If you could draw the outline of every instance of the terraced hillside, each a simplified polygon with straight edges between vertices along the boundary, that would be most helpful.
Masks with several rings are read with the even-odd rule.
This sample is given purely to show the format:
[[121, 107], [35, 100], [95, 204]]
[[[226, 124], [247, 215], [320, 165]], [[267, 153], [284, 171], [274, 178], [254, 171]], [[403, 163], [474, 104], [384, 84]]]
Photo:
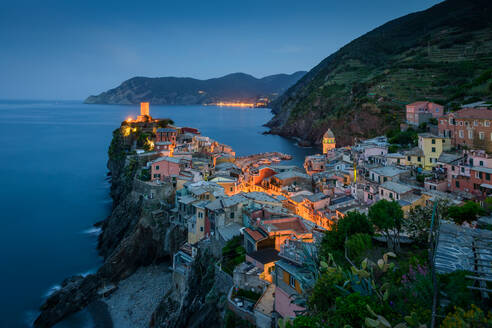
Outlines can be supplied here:
[[275, 101], [272, 108], [276, 115], [268, 124], [272, 133], [299, 138], [310, 144], [318, 143], [328, 127], [332, 128], [339, 144], [349, 144], [357, 137], [370, 137], [396, 127], [403, 120], [404, 104], [418, 100], [433, 100], [450, 108], [457, 107], [460, 103], [491, 99], [492, 89], [492, 13], [492, 0], [447, 0], [425, 11], [411, 14], [389, 22], [358, 38], [324, 60]]

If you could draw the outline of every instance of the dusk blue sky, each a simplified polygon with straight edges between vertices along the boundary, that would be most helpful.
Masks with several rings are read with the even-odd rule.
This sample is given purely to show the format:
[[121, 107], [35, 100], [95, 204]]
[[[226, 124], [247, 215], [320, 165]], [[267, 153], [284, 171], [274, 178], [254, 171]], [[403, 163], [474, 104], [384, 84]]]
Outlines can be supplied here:
[[260, 0], [195, 1], [187, 0], [163, 1], [126, 1], [30, 0], [0, 0], [0, 99], [82, 99], [91, 94], [96, 94], [118, 85], [123, 81], [134, 76], [188, 76], [202, 79], [221, 76], [233, 72], [245, 72], [258, 77], [278, 73], [290, 73], [300, 70], [309, 70], [323, 59], [353, 39], [390, 20], [412, 12], [423, 10], [439, 2], [435, 0], [414, 0], [408, 1], [386, 0], [325, 0], [321, 1], [303, 0]]

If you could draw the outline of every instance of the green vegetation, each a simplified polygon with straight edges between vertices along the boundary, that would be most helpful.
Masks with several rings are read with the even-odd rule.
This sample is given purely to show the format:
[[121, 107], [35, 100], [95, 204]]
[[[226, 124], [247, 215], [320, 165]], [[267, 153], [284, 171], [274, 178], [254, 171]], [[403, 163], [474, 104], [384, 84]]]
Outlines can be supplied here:
[[225, 328], [251, 328], [256, 327], [244, 319], [242, 319], [233, 312], [231, 310], [227, 310], [225, 316]]
[[174, 123], [175, 122], [171, 119], [162, 119], [158, 122], [158, 126], [161, 128], [165, 128], [170, 125], [173, 125]]
[[[440, 201], [434, 206], [418, 207], [411, 211], [409, 217], [404, 220], [399, 206], [396, 202], [380, 201], [370, 208], [369, 216], [355, 212], [350, 213], [339, 221], [332, 231], [326, 231], [320, 247], [317, 279], [307, 295], [306, 311], [292, 322], [285, 322], [285, 327], [386, 327], [414, 328], [429, 327], [434, 293], [434, 287], [431, 272], [429, 268], [428, 241], [429, 226], [434, 210], [437, 218], [446, 218], [451, 208], [446, 201]], [[437, 275], [436, 283], [438, 287], [437, 302], [437, 326], [450, 327], [485, 327], [492, 322], [492, 313], [486, 314], [491, 305], [482, 300], [479, 293], [468, 288], [471, 281], [465, 277], [472, 273], [464, 271], [457, 271], [450, 274]], [[380, 243], [371, 241], [372, 224], [386, 235], [391, 228], [397, 231], [403, 227], [418, 241], [414, 246], [401, 246], [396, 254], [391, 251], [396, 242], [393, 235], [389, 238], [394, 244], [384, 246]]]
[[123, 136], [122, 136], [120, 128], [113, 130], [113, 137], [108, 150], [108, 156], [110, 160], [115, 161], [121, 161], [125, 159], [126, 154], [125, 150], [123, 146]]
[[480, 215], [486, 214], [485, 213], [484, 209], [478, 204], [472, 201], [467, 201], [464, 205], [460, 206], [449, 206], [447, 214], [448, 212], [449, 217], [453, 219], [456, 223], [461, 225], [461, 223], [474, 221]]
[[243, 246], [243, 237], [242, 235], [236, 236], [232, 239], [228, 241], [222, 250], [222, 269], [226, 272], [232, 275], [234, 268], [245, 260], [245, 256], [246, 252]]
[[142, 169], [140, 173], [139, 179], [143, 181], [150, 181], [151, 177], [150, 169]]
[[233, 297], [239, 297], [248, 299], [254, 302], [258, 301], [261, 296], [261, 294], [249, 290], [239, 289], [235, 291], [233, 291]]
[[417, 146], [418, 140], [418, 133], [415, 129], [410, 128], [405, 131], [401, 131], [398, 129], [389, 131], [386, 135], [388, 139], [388, 141], [392, 146], [413, 147]]
[[[356, 136], [369, 137], [396, 128], [403, 120], [404, 105], [419, 100], [431, 100], [455, 109], [459, 104], [480, 100], [491, 100], [492, 96], [492, 43], [490, 39], [492, 24], [488, 13], [492, 6], [487, 0], [463, 1], [445, 1], [427, 10], [394, 20], [375, 29], [354, 40], [321, 62], [302, 79], [275, 102], [273, 106], [275, 113], [290, 113], [285, 128], [294, 128], [297, 120], [312, 120], [315, 131], [302, 131], [306, 136], [316, 135], [336, 120], [357, 122], [360, 117], [369, 117], [378, 125], [358, 132]], [[336, 131], [337, 135], [354, 136], [352, 124], [339, 124]]]
[[399, 235], [401, 230], [403, 217], [403, 212], [399, 204], [394, 201], [390, 202], [384, 199], [377, 202], [369, 208], [369, 212], [368, 216], [370, 220], [386, 237], [389, 249], [398, 250], [399, 246]]
[[[344, 258], [344, 249], [346, 241], [353, 246], [355, 244], [359, 242], [354, 239], [350, 241], [347, 239], [356, 234], [364, 234], [371, 236], [374, 232], [372, 225], [365, 214], [355, 211], [353, 212], [349, 212], [344, 218], [339, 220], [332, 228], [332, 230], [327, 231], [321, 243], [320, 252], [321, 257], [328, 258], [331, 253], [338, 263], [339, 261]], [[354, 237], [363, 239], [365, 237]], [[360, 250], [359, 248], [356, 252]]]

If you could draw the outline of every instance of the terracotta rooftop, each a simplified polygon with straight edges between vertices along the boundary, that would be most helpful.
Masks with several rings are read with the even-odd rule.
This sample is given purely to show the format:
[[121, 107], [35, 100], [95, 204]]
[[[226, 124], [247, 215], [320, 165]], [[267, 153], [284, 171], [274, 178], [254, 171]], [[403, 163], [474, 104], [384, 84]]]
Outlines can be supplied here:
[[484, 108], [466, 108], [457, 111], [453, 113], [452, 114], [457, 118], [470, 119], [468, 118], [475, 119], [488, 119], [492, 120], [492, 110], [491, 110]]
[[264, 228], [268, 229], [269, 226], [271, 230], [278, 231], [284, 231], [288, 230], [293, 231], [297, 233], [305, 233], [309, 231], [307, 229], [298, 217], [291, 217], [289, 218], [281, 218], [277, 219], [263, 220], [261, 223]]
[[246, 228], [245, 231], [247, 233], [256, 241], [258, 241], [265, 238], [259, 231], [253, 230], [249, 228]]

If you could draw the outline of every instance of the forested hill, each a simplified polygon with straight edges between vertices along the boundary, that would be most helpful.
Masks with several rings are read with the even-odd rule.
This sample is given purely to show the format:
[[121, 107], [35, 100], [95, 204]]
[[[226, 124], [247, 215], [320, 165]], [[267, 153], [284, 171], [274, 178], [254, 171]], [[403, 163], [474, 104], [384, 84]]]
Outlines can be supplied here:
[[207, 104], [222, 101], [226, 102], [233, 101], [251, 102], [263, 97], [274, 98], [285, 91], [299, 80], [306, 72], [300, 71], [292, 74], [279, 74], [267, 76], [259, 79], [245, 73], [234, 73], [222, 77], [204, 80], [200, 80], [192, 78], [168, 77], [149, 78], [145, 77], [135, 77], [123, 82], [120, 86], [95, 96], [91, 96], [86, 99], [85, 103], [112, 104], [134, 104], [143, 101], [147, 101], [153, 104], [185, 105], [194, 104]]
[[424, 11], [407, 15], [389, 22], [354, 40], [322, 61], [272, 104], [275, 116], [268, 124], [272, 133], [299, 138], [308, 143], [318, 143], [328, 127], [332, 129], [340, 145], [352, 143], [355, 137], [370, 137], [395, 127], [403, 120], [404, 104], [419, 100], [431, 100], [452, 107], [464, 102], [491, 98], [492, 88], [492, 0], [447, 0]]

